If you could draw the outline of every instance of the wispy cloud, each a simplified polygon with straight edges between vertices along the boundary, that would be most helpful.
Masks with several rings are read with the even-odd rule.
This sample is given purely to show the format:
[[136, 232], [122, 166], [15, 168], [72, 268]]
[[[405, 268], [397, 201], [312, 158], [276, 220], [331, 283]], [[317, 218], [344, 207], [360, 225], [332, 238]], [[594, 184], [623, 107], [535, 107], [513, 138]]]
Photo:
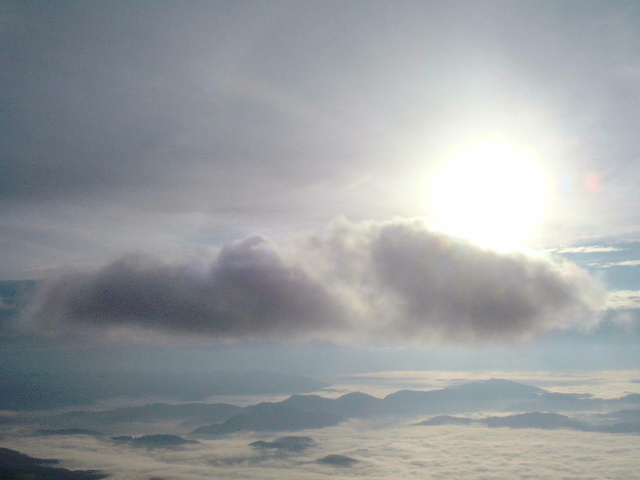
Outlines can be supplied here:
[[640, 260], [627, 260], [629, 261], [613, 262], [598, 265], [602, 268], [605, 268], [617, 266], [627, 266], [629, 267], [640, 266]]
[[618, 252], [626, 250], [618, 247], [610, 246], [580, 246], [578, 247], [569, 247], [560, 249], [554, 251], [557, 253], [601, 253]]
[[211, 261], [198, 265], [176, 265], [141, 256], [126, 256], [97, 271], [64, 273], [45, 282], [37, 299], [23, 318], [22, 326], [45, 333], [103, 333], [119, 329], [205, 336], [220, 340], [262, 337], [282, 339], [329, 339], [351, 342], [378, 340], [417, 343], [468, 343], [518, 340], [546, 330], [571, 327], [577, 319], [583, 322], [604, 302], [603, 293], [583, 269], [565, 260], [551, 260], [519, 251], [496, 252], [432, 229], [423, 219], [396, 219], [391, 221], [354, 223], [338, 218], [320, 234], [301, 237], [286, 244], [276, 244], [263, 237], [255, 236], [223, 246]]
[[629, 309], [640, 309], [640, 291], [628, 290], [620, 290], [609, 293], [606, 304], [606, 308], [614, 310]]

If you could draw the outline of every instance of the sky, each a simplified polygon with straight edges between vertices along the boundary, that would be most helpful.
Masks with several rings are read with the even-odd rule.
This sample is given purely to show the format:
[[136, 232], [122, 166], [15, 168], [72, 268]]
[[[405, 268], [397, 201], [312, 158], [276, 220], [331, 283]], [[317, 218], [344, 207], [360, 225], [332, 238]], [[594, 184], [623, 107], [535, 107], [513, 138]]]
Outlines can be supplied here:
[[[0, 440], [3, 446], [39, 458], [60, 459], [62, 469], [102, 470], [115, 479], [160, 480], [215, 478], [490, 478], [631, 478], [638, 470], [640, 376], [640, 149], [640, 3], [633, 1], [332, 1], [134, 2], [0, 1]], [[146, 437], [114, 442], [110, 435], [177, 434], [189, 439], [181, 448], [145, 447]], [[279, 435], [307, 435], [308, 447], [296, 452], [273, 447]], [[460, 425], [418, 424], [439, 413], [466, 415]], [[548, 412], [540, 428], [515, 428], [535, 410]], [[213, 407], [187, 402], [226, 403], [215, 427], [207, 427]], [[489, 427], [488, 415], [509, 416], [503, 428]], [[101, 432], [47, 431], [41, 428], [95, 428]], [[200, 428], [231, 434], [197, 436]], [[265, 423], [279, 423], [277, 432], [261, 431]]]
[[108, 371], [179, 376], [221, 370], [269, 370], [329, 379], [339, 375], [389, 370], [486, 369], [637, 369], [640, 296], [640, 160], [638, 152], [640, 93], [640, 6], [633, 1], [389, 2], [195, 2], [6, 2], [0, 4], [1, 68], [0, 167], [0, 278], [3, 282], [1, 356], [11, 379], [30, 374], [51, 380]]

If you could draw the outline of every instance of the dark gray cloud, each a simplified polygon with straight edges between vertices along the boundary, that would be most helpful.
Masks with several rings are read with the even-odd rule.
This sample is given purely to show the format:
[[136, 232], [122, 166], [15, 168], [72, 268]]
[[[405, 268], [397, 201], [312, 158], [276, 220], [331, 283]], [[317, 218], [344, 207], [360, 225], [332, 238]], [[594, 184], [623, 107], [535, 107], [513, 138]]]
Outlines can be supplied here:
[[23, 316], [22, 327], [44, 333], [110, 332], [116, 329], [141, 333], [159, 332], [203, 336], [221, 340], [254, 338], [299, 339], [319, 338], [359, 342], [374, 340], [427, 343], [468, 343], [518, 340], [547, 330], [591, 325], [594, 309], [600, 308], [604, 295], [586, 272], [570, 262], [518, 251], [497, 252], [433, 229], [422, 219], [397, 219], [392, 221], [353, 223], [339, 218], [321, 234], [304, 236], [285, 244], [276, 244], [258, 235], [223, 246], [211, 261], [203, 265], [162, 263], [156, 259], [139, 256], [127, 256], [96, 271], [63, 273], [44, 282], [38, 295]]

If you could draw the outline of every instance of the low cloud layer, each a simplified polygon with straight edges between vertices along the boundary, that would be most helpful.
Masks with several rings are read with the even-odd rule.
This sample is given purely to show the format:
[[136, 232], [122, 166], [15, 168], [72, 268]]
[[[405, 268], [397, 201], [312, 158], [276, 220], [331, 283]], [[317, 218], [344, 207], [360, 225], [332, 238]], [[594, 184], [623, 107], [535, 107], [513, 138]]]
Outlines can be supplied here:
[[[243, 435], [205, 441], [176, 451], [164, 449], [141, 449], [89, 437], [67, 437], [64, 442], [52, 437], [7, 437], [4, 442], [9, 447], [34, 456], [63, 459], [67, 468], [100, 469], [111, 474], [110, 480], [148, 480], [153, 477], [171, 480], [187, 480], [255, 478], [274, 480], [315, 480], [323, 478], [349, 477], [389, 479], [424, 479], [426, 471], [431, 478], [452, 478], [468, 480], [530, 478], [553, 480], [560, 478], [606, 478], [614, 480], [625, 480], [637, 477], [637, 459], [640, 452], [640, 437], [633, 435], [615, 435], [563, 430], [485, 428], [478, 425], [458, 427], [447, 426], [423, 428], [408, 425], [374, 429], [368, 422], [346, 422], [315, 433], [319, 445], [304, 452], [283, 456], [267, 455], [247, 445], [257, 437]], [[318, 464], [314, 460], [336, 452], [360, 461], [349, 470]]]
[[332, 222], [322, 234], [306, 236], [280, 246], [258, 235], [225, 245], [203, 266], [169, 264], [139, 255], [124, 257], [95, 272], [66, 272], [46, 281], [22, 321], [23, 328], [43, 333], [103, 333], [115, 330], [193, 335], [228, 340], [252, 338], [299, 339], [328, 339], [340, 341], [390, 341], [420, 343], [480, 343], [518, 340], [551, 329], [561, 329], [592, 322], [592, 313], [602, 305], [605, 296], [584, 270], [570, 262], [521, 252], [497, 252], [437, 231], [421, 219], [397, 219], [389, 221], [353, 223], [342, 219]]

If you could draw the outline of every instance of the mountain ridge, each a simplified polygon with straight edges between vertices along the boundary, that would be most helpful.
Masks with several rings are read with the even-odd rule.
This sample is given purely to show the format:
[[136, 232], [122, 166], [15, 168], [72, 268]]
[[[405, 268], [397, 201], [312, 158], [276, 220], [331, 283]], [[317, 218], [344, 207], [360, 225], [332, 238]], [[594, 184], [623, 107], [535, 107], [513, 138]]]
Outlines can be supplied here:
[[158, 403], [96, 412], [76, 411], [42, 419], [41, 426], [72, 429], [106, 426], [114, 428], [121, 423], [163, 421], [179, 421], [184, 426], [193, 425], [189, 431], [192, 435], [210, 437], [245, 431], [291, 431], [318, 428], [334, 425], [348, 419], [380, 416], [407, 417], [426, 414], [449, 415], [483, 412], [554, 412], [587, 410], [595, 406], [599, 409], [626, 406], [636, 409], [640, 402], [640, 395], [632, 394], [615, 399], [599, 399], [584, 395], [552, 392], [533, 386], [509, 380], [490, 379], [431, 390], [401, 390], [380, 398], [360, 392], [351, 392], [336, 398], [330, 398], [315, 394], [304, 395], [296, 394], [278, 402], [264, 402], [244, 407], [222, 403], [207, 404], [199, 403], [189, 403], [174, 405]]

